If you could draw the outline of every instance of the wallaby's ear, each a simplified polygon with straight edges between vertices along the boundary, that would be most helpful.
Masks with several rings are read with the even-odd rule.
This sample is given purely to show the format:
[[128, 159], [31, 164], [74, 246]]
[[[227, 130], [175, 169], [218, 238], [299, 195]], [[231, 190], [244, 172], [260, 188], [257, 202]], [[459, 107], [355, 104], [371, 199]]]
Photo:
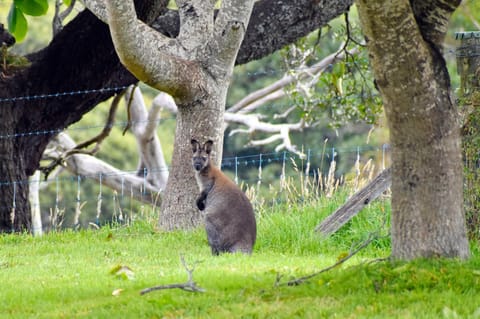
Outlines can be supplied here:
[[211, 140], [209, 140], [205, 142], [204, 147], [206, 153], [209, 154], [211, 153], [212, 149], [213, 141]]
[[200, 146], [198, 141], [194, 139], [191, 139], [192, 150], [194, 154], [195, 153], [199, 147]]

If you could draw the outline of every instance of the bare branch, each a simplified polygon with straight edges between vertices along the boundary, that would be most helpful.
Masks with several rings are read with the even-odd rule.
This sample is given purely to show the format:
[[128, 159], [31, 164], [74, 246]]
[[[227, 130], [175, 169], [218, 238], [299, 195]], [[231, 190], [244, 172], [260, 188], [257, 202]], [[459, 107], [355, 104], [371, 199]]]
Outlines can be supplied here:
[[379, 238], [379, 236], [375, 234], [370, 234], [368, 238], [361, 244], [357, 248], [353, 250], [346, 256], [342, 258], [332, 265], [322, 269], [322, 270], [312, 273], [312, 274], [297, 278], [293, 280], [288, 281], [284, 283], [280, 283], [277, 274], [277, 278], [274, 286], [296, 286], [301, 284], [308, 280], [332, 269], [342, 264], [348, 260], [370, 244], [374, 240]]
[[168, 94], [163, 92], [160, 92], [154, 99], [152, 103], [152, 107], [157, 107], [160, 109], [165, 109], [175, 114], [177, 113], [178, 109], [176, 104], [172, 97]]
[[188, 278], [187, 282], [183, 283], [179, 283], [163, 285], [156, 286], [144, 289], [139, 293], [142, 295], [152, 292], [152, 291], [178, 288], [190, 292], [205, 292], [206, 290], [198, 286], [193, 279], [193, 272], [198, 262], [195, 262], [192, 267], [189, 267], [186, 262], [183, 255], [181, 255], [180, 258], [183, 266], [188, 274]]
[[368, 184], [352, 196], [339, 208], [333, 213], [323, 220], [315, 229], [316, 232], [320, 232], [323, 236], [327, 236], [335, 232], [357, 214], [367, 205], [377, 198], [391, 186], [391, 168], [388, 168], [380, 173], [375, 179], [371, 180]]
[[52, 22], [52, 27], [53, 37], [54, 37], [62, 30], [63, 26], [63, 22], [66, 18], [72, 11], [75, 6], [76, 0], [72, 0], [70, 4], [64, 11], [60, 12], [60, 8], [62, 5], [63, 1], [61, 0], [56, 0], [55, 3], [55, 11], [54, 16]]
[[[168, 177], [168, 168], [157, 132], [161, 107], [166, 102], [157, 100], [157, 103], [152, 103], [151, 111], [147, 111], [140, 89], [133, 86], [127, 89], [125, 98], [130, 104], [129, 110], [132, 133], [135, 135], [139, 149], [140, 156], [139, 175], [143, 175], [146, 169], [147, 176], [146, 177], [149, 183], [161, 189], [165, 188]], [[168, 99], [166, 93], [161, 97]]]
[[[83, 176], [94, 180], [100, 182], [104, 185], [118, 192], [129, 192], [132, 197], [139, 201], [144, 202], [149, 204], [156, 203], [157, 199], [157, 195], [161, 190], [150, 183], [142, 177], [116, 169], [116, 168], [90, 155], [80, 154], [75, 154], [66, 158], [62, 164], [70, 173], [76, 176]], [[49, 153], [45, 155], [51, 158], [57, 158], [67, 151], [75, 146], [75, 142], [65, 133], [61, 133], [52, 140]]]
[[[256, 101], [263, 98], [277, 91], [282, 90], [287, 86], [297, 81], [305, 79], [314, 75], [320, 74], [330, 65], [342, 60], [345, 56], [345, 52], [342, 44], [337, 52], [331, 54], [312, 66], [295, 70], [296, 76], [290, 74], [285, 76], [281, 79], [270, 85], [260, 90], [258, 90], [248, 95], [227, 110], [228, 112], [235, 113], [249, 106]], [[354, 49], [350, 51], [351, 56], [358, 53], [358, 49]]]
[[239, 114], [245, 114], [250, 113], [256, 110], [260, 107], [267, 104], [268, 103], [282, 98], [286, 96], [287, 95], [285, 90], [283, 89], [279, 89], [258, 99], [247, 105], [243, 108], [239, 110], [238, 111]]
[[[65, 162], [66, 158], [75, 154], [83, 154], [94, 155], [99, 149], [101, 144], [110, 133], [113, 126], [113, 123], [117, 109], [118, 109], [118, 105], [123, 94], [119, 94], [114, 97], [112, 102], [105, 126], [100, 134], [88, 140], [77, 145], [71, 149], [67, 150], [62, 154], [54, 159], [49, 165], [45, 167], [41, 167], [40, 170], [45, 174], [45, 178], [48, 178], [49, 174], [53, 170], [58, 166]], [[83, 149], [89, 146], [94, 143], [96, 144], [92, 150], [88, 151]]]
[[239, 114], [225, 113], [225, 121], [229, 123], [234, 123], [246, 125], [249, 129], [237, 129], [230, 132], [229, 136], [239, 133], [252, 133], [256, 131], [271, 133], [279, 133], [262, 140], [253, 140], [248, 144], [254, 146], [271, 144], [273, 141], [282, 140], [282, 143], [275, 148], [275, 151], [279, 151], [283, 149], [286, 149], [291, 152], [295, 153], [300, 156], [305, 156], [302, 152], [298, 151], [296, 147], [292, 144], [289, 135], [291, 131], [300, 131], [307, 127], [306, 123], [302, 120], [297, 123], [272, 124], [270, 123], [260, 121], [258, 115], [248, 114]]

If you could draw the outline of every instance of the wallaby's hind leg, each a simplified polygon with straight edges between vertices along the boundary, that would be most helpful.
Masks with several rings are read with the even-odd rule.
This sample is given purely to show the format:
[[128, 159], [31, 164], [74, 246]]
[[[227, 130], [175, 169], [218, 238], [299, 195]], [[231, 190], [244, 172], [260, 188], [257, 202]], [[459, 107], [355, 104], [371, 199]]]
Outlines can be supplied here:
[[206, 220], [205, 226], [205, 230], [206, 228], [208, 242], [211, 248], [212, 254], [214, 255], [218, 255], [223, 252], [221, 240], [219, 231], [216, 228], [213, 224], [207, 221]]
[[228, 251], [232, 253], [236, 253], [239, 252], [247, 254], [251, 254], [252, 252], [252, 245], [247, 244], [243, 242], [239, 242], [239, 243], [234, 244]]

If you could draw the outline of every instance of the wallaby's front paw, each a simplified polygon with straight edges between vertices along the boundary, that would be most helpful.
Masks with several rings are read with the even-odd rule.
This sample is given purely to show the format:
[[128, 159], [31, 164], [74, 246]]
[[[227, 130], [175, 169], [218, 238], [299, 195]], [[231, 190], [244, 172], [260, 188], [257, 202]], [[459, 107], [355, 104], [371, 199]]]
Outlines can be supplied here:
[[197, 198], [196, 204], [199, 210], [202, 211], [205, 209], [205, 200], [201, 198], [199, 198], [198, 200]]

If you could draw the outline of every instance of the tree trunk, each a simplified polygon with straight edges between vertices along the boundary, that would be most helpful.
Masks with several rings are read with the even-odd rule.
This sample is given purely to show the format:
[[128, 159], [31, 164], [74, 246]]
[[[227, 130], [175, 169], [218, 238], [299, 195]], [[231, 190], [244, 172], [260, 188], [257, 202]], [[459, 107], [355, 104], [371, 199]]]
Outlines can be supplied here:
[[[434, 7], [420, 9], [406, 0], [386, 1], [357, 1], [363, 30], [366, 36], [372, 64], [377, 84], [382, 96], [389, 125], [392, 150], [392, 257], [400, 259], [438, 256], [467, 258], [469, 254], [463, 207], [461, 147], [457, 111], [450, 98], [450, 84], [445, 62], [439, 51], [450, 15], [455, 6]], [[428, 24], [434, 20], [435, 25]]]
[[166, 230], [196, 228], [202, 220], [200, 212], [196, 206], [195, 201], [199, 194], [199, 190], [195, 178], [191, 160], [192, 156], [191, 139], [195, 138], [199, 141], [205, 141], [209, 139], [214, 141], [214, 155], [216, 166], [220, 164], [222, 156], [224, 116], [224, 108], [228, 81], [218, 82], [223, 85], [217, 84], [217, 91], [212, 92], [211, 97], [191, 105], [178, 105], [177, 122], [171, 168], [161, 208], [161, 215], [159, 221], [159, 228]]
[[28, 178], [25, 167], [26, 160], [25, 155], [22, 151], [22, 147], [29, 149], [28, 145], [22, 144], [22, 142], [28, 142], [25, 138], [14, 136], [13, 125], [15, 121], [14, 114], [9, 105], [3, 105], [0, 108], [0, 150], [0, 170], [1, 174], [0, 187], [0, 233], [5, 232], [15, 232], [28, 231], [31, 226], [31, 216], [28, 198]]

